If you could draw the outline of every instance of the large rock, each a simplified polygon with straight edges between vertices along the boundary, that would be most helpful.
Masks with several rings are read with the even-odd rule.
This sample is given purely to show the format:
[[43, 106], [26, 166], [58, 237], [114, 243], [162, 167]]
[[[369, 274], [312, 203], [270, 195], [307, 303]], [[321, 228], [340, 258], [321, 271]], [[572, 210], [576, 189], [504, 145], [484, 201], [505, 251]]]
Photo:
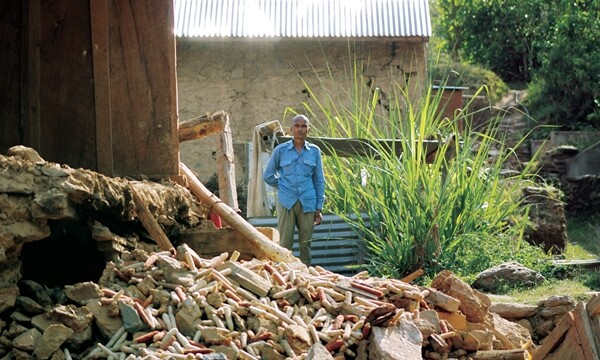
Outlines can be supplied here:
[[517, 262], [507, 262], [486, 270], [478, 274], [473, 284], [473, 287], [487, 292], [495, 292], [507, 285], [518, 285], [521, 287], [533, 287], [538, 285], [545, 281], [545, 278], [539, 273], [524, 266]]
[[41, 339], [37, 342], [35, 348], [34, 353], [34, 357], [40, 359], [47, 359], [57, 350], [61, 347], [61, 346], [73, 332], [73, 330], [61, 324], [57, 324], [53, 325], [50, 325], [44, 332]]
[[459, 300], [460, 302], [459, 310], [465, 315], [468, 321], [479, 323], [484, 322], [486, 316], [491, 302], [489, 298], [478, 291], [472, 288], [448, 270], [442, 270], [433, 280], [431, 286], [436, 289]]
[[380, 327], [372, 327], [369, 349], [369, 358], [381, 360], [412, 360], [423, 359], [422, 354], [422, 346], [423, 338], [421, 333], [417, 327], [410, 321], [403, 319], [397, 326], [384, 328]]
[[547, 187], [527, 187], [523, 190], [524, 202], [527, 205], [531, 205], [531, 209], [529, 216], [532, 226], [528, 228], [525, 234], [525, 239], [532, 244], [542, 246], [546, 252], [561, 253], [565, 248], [567, 241], [566, 220], [562, 195], [558, 189], [549, 186]]
[[495, 302], [490, 305], [489, 312], [498, 314], [500, 316], [505, 319], [512, 321], [518, 320], [531, 317], [535, 315], [538, 307], [534, 305], [530, 305], [517, 303], [507, 303]]
[[0, 289], [0, 314], [9, 309], [12, 309], [15, 305], [17, 298], [19, 295], [19, 291], [18, 287], [14, 286]]

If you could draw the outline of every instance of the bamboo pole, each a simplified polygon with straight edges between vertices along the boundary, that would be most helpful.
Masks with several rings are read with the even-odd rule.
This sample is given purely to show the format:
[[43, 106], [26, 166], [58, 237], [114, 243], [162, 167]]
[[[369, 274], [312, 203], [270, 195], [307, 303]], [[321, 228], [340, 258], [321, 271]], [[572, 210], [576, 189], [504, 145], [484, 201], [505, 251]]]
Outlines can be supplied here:
[[289, 250], [271, 241], [270, 239], [244, 220], [236, 211], [222, 201], [202, 184], [185, 164], [180, 163], [180, 170], [187, 180], [190, 191], [226, 221], [234, 230], [238, 232], [269, 259], [278, 262], [302, 264]]

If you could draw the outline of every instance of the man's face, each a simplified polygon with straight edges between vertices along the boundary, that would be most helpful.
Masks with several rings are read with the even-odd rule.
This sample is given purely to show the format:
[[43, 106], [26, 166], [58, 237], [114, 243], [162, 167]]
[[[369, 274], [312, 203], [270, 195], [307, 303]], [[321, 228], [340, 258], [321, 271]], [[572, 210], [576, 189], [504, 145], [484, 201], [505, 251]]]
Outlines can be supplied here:
[[295, 140], [296, 139], [305, 139], [310, 131], [310, 127], [308, 123], [305, 119], [300, 118], [296, 120], [295, 120], [291, 127], [291, 132]]

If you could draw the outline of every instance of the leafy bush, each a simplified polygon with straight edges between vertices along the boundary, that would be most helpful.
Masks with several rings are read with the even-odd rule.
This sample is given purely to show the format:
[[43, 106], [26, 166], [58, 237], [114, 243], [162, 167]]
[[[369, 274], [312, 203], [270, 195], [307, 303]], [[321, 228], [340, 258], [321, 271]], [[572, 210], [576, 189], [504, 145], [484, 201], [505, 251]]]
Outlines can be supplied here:
[[[506, 179], [500, 170], [510, 151], [495, 141], [499, 120], [482, 133], [467, 129], [459, 140], [452, 135], [458, 133], [456, 122], [443, 118], [437, 110], [441, 98], [428, 93], [416, 106], [412, 105], [401, 86], [389, 91], [390, 111], [379, 106], [379, 91], [371, 88], [358, 70], [363, 68], [355, 63], [353, 89], [325, 89], [329, 93], [318, 100], [314, 95], [304, 105], [304, 110], [314, 121], [313, 128], [317, 135], [338, 138], [354, 138], [366, 140], [373, 151], [371, 156], [354, 158], [334, 155], [325, 157], [327, 209], [341, 216], [363, 237], [368, 249], [369, 269], [372, 273], [385, 276], [400, 277], [422, 267], [430, 276], [445, 268], [466, 277], [504, 261], [515, 260], [527, 266], [540, 268], [539, 260], [547, 257], [541, 250], [521, 240], [527, 221], [528, 207], [522, 206], [521, 187], [532, 180], [527, 168], [522, 174]], [[493, 144], [500, 154], [492, 164], [488, 163], [488, 154]], [[397, 139], [400, 145], [398, 150], [387, 142], [378, 142], [377, 139]], [[334, 94], [347, 94], [350, 98], [340, 102], [333, 102]], [[366, 222], [359, 216], [353, 219], [350, 214], [366, 213], [370, 221]], [[430, 153], [434, 146], [431, 140], [440, 141], [434, 158]], [[459, 116], [469, 116], [467, 106]]]
[[562, 126], [564, 130], [585, 130], [600, 129], [600, 39], [598, 35], [600, 31], [600, 2], [587, 1], [563, 2], [558, 8], [561, 13], [552, 29], [550, 37], [541, 41], [540, 60], [541, 64], [531, 85], [528, 105], [533, 116], [545, 123]]

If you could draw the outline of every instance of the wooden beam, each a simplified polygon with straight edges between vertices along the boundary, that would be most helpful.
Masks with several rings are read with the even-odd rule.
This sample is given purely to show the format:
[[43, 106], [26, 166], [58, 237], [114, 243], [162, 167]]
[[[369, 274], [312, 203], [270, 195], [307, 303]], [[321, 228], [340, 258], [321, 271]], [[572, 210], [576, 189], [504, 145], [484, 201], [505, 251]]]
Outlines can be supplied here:
[[92, 55], [94, 82], [95, 115], [96, 133], [96, 151], [97, 171], [109, 176], [113, 175], [112, 123], [111, 112], [110, 87], [109, 43], [108, 0], [90, 0], [91, 37], [92, 39]]
[[207, 115], [184, 121], [179, 124], [179, 142], [183, 142], [191, 140], [195, 140], [203, 138], [215, 133], [223, 131], [224, 124], [223, 117], [224, 112], [222, 110], [211, 115]]
[[[403, 152], [403, 140], [391, 139], [381, 139], [373, 141], [364, 139], [346, 138], [307, 137], [307, 141], [311, 142], [319, 147], [324, 155], [331, 155], [335, 154], [341, 157], [372, 157], [376, 159], [381, 159], [381, 152], [391, 153], [392, 152], [398, 156]], [[423, 145], [425, 149], [425, 156], [435, 152], [439, 148], [440, 144], [438, 140], [423, 140]], [[279, 143], [291, 140], [292, 136], [276, 136]]]
[[586, 359], [593, 360], [599, 359], [598, 354], [598, 350], [596, 349], [594, 337], [589, 319], [587, 312], [585, 308], [585, 303], [579, 302], [573, 311], [574, 315], [574, 323], [577, 330], [579, 341]]
[[294, 257], [291, 251], [274, 243], [267, 237], [247, 222], [233, 209], [222, 201], [209, 190], [199, 181], [191, 170], [184, 164], [180, 162], [180, 170], [187, 180], [190, 191], [212, 210], [214, 211], [235, 230], [239, 232], [244, 238], [266, 255], [266, 257], [274, 261], [295, 264], [301, 268], [303, 264], [298, 259]]
[[134, 202], [135, 203], [138, 217], [151, 237], [159, 246], [163, 250], [173, 251], [175, 250], [173, 246], [160, 225], [151, 213], [140, 195], [130, 183], [130, 188]]

